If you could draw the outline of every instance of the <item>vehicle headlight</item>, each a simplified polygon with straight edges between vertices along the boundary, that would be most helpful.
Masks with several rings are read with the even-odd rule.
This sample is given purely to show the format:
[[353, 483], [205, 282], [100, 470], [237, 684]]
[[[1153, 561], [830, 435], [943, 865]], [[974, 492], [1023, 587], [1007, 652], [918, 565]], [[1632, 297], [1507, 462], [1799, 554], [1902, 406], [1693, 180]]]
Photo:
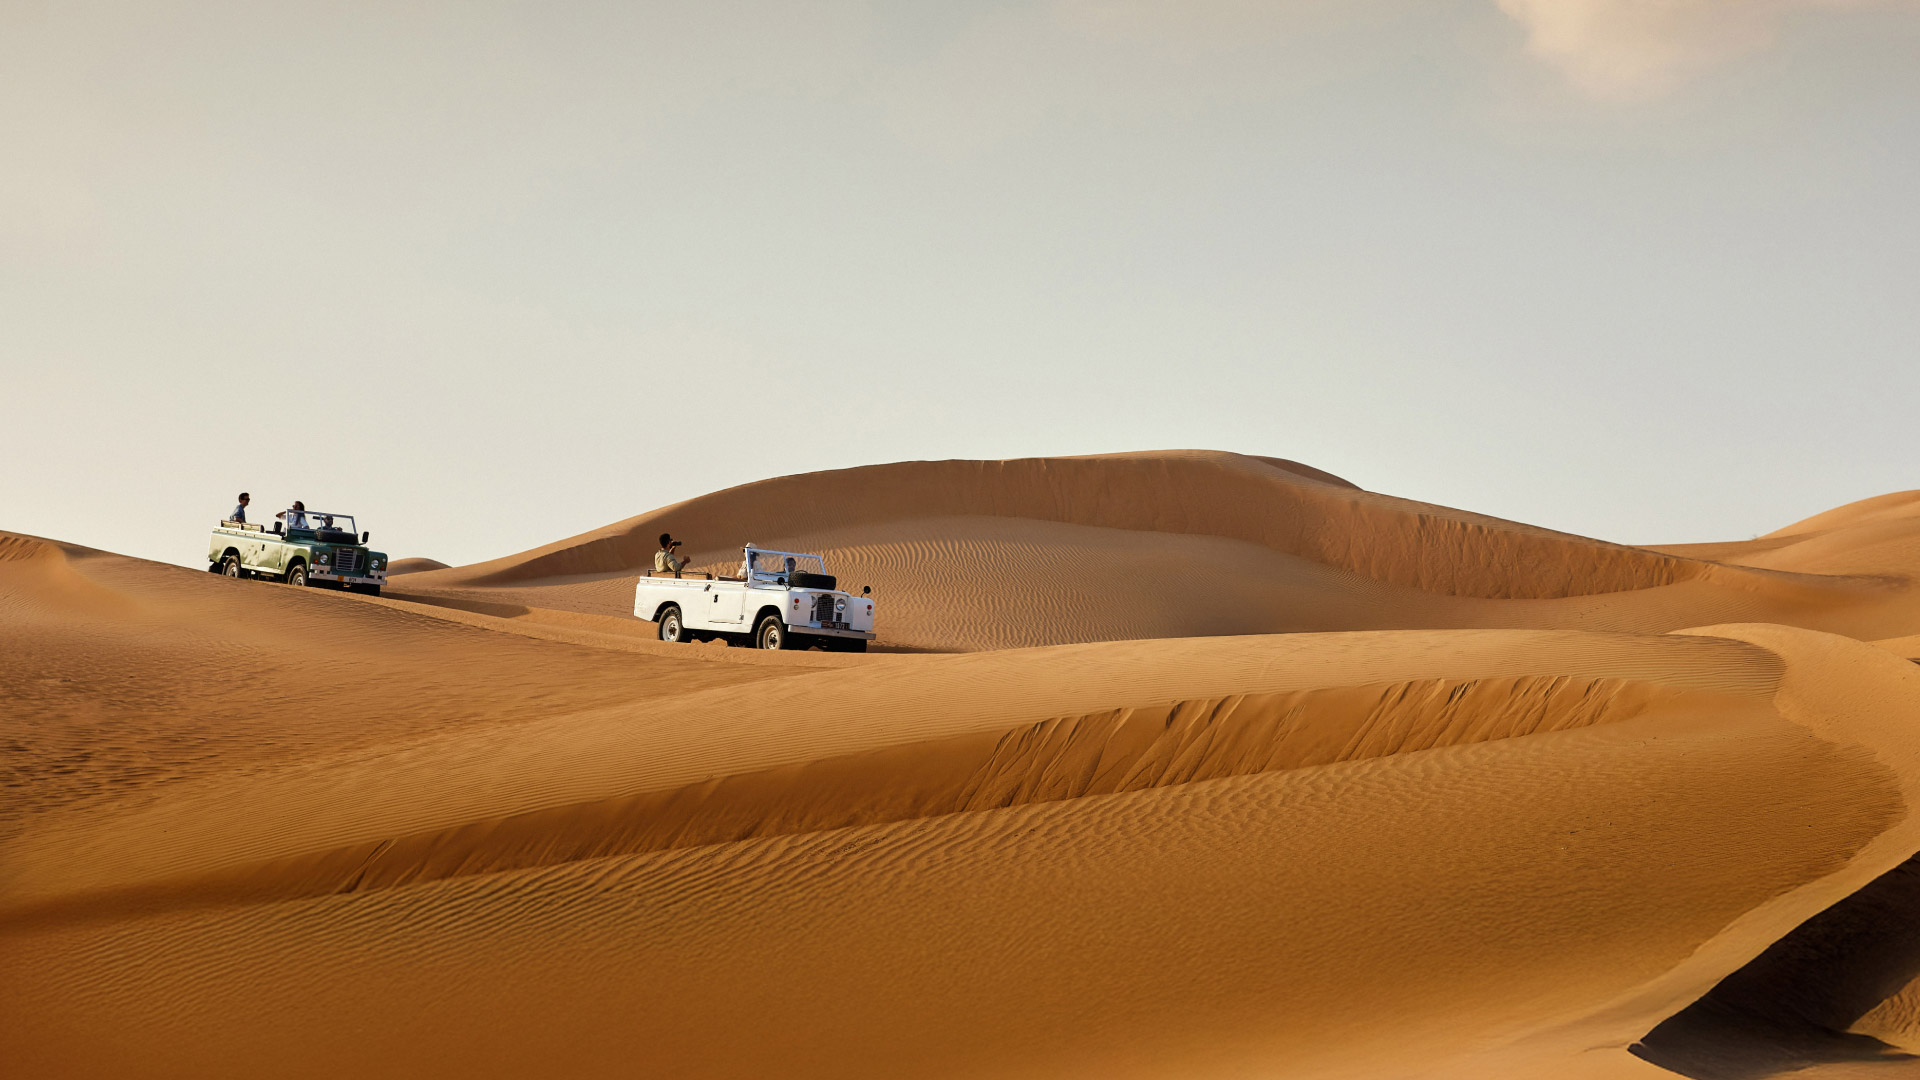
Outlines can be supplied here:
[[326, 552], [321, 552], [316, 557], [316, 561], [321, 564], [325, 564], [330, 562], [330, 553]]

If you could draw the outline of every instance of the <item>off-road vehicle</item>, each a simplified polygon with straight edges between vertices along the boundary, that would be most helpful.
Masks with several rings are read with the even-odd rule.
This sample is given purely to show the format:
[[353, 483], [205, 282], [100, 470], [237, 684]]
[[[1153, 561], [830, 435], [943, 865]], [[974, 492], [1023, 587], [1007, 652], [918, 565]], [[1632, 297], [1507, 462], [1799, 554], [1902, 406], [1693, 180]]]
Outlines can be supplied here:
[[818, 644], [832, 651], [864, 652], [873, 638], [873, 600], [867, 587], [858, 597], [840, 589], [819, 555], [763, 549], [746, 545], [738, 576], [721, 576], [700, 572], [647, 571], [641, 574], [635, 593], [635, 617], [657, 622], [661, 640], [673, 642], [718, 639], [763, 649], [802, 649]]
[[378, 595], [385, 580], [388, 555], [366, 548], [371, 533], [356, 533], [352, 515], [288, 509], [268, 526], [223, 519], [212, 533], [209, 550], [210, 571], [237, 578], [264, 578], [296, 585], [338, 588]]

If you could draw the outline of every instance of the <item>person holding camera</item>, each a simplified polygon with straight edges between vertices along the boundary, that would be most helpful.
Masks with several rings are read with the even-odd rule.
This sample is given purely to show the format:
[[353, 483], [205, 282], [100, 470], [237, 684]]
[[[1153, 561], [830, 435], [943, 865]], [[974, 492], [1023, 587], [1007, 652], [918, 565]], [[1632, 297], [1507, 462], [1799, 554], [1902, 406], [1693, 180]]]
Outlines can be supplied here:
[[677, 577], [690, 560], [677, 554], [677, 549], [681, 546], [681, 542], [671, 537], [670, 533], [663, 532], [659, 537], [660, 549], [655, 553], [653, 569], [657, 572], [671, 572]]

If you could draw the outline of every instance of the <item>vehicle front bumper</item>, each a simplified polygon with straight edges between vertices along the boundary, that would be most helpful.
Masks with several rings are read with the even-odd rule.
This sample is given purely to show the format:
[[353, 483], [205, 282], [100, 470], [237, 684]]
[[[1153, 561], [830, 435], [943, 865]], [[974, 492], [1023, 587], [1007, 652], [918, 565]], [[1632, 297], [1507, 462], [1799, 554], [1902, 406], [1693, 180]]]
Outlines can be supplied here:
[[321, 581], [360, 585], [383, 585], [385, 581], [385, 575], [372, 576], [346, 575], [337, 574], [327, 570], [310, 568], [307, 576], [309, 581]]
[[875, 633], [853, 630], [847, 630], [798, 624], [790, 624], [788, 630], [793, 633], [871, 641], [876, 639]]

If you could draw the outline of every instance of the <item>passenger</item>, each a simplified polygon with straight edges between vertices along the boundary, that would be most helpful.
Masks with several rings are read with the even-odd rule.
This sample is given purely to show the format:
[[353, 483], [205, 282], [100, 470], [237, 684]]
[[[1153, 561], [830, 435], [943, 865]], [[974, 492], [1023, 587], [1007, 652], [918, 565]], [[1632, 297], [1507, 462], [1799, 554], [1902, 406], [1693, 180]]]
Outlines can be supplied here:
[[659, 537], [660, 549], [655, 553], [653, 569], [657, 572], [672, 572], [677, 578], [689, 561], [686, 557], [677, 554], [677, 549], [681, 546], [681, 542], [671, 537], [670, 533], [663, 532]]
[[243, 492], [238, 495], [238, 504], [230, 515], [228, 520], [244, 524], [246, 520], [246, 509], [250, 502], [250, 494]]
[[305, 514], [303, 502], [297, 500], [293, 503], [292, 510], [276, 513], [276, 518], [285, 519], [287, 529], [311, 529]]

